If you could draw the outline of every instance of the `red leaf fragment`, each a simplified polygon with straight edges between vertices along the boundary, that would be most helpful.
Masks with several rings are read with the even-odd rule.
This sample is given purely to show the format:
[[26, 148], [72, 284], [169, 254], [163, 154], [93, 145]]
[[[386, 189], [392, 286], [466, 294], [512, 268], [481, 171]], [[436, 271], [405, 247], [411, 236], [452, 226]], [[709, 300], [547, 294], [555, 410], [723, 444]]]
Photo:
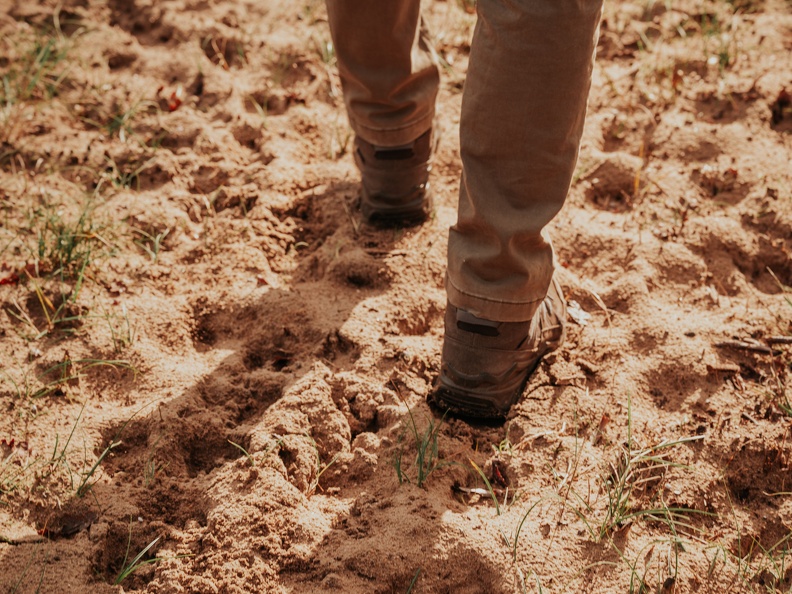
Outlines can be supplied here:
[[183, 88], [180, 84], [176, 90], [172, 92], [168, 100], [168, 108], [170, 112], [177, 110], [182, 104]]
[[21, 441], [17, 442], [14, 437], [8, 440], [4, 438], [0, 440], [0, 460], [4, 459], [16, 452], [20, 452], [20, 454], [23, 458], [30, 455], [30, 449], [27, 441]]
[[510, 482], [506, 476], [505, 471], [502, 467], [501, 461], [497, 460], [493, 460], [492, 465], [492, 482], [500, 486], [505, 488], [509, 486]]
[[172, 112], [176, 110], [181, 106], [182, 102], [176, 95], [175, 91], [170, 97], [168, 104], [168, 109]]

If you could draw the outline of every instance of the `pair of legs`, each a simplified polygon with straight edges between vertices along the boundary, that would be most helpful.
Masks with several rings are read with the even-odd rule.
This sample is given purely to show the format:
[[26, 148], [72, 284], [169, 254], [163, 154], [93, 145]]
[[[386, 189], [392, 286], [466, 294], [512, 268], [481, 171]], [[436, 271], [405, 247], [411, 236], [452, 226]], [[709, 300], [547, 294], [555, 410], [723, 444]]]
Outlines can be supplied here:
[[[544, 229], [564, 204], [576, 162], [589, 89], [602, 0], [478, 0], [478, 16], [463, 95], [460, 131], [462, 170], [457, 223], [450, 229], [446, 285], [452, 320], [446, 319], [447, 343], [450, 325], [488, 337], [491, 330], [476, 331], [478, 321], [526, 325], [527, 332], [543, 332], [529, 324], [541, 316], [553, 275], [553, 251]], [[437, 61], [420, 14], [420, 0], [326, 0], [349, 119], [362, 147], [394, 156], [427, 133], [432, 126], [439, 80]], [[494, 347], [482, 339], [467, 339], [473, 351]], [[371, 162], [359, 162], [366, 186], [366, 168]], [[482, 375], [478, 369], [465, 376]]]

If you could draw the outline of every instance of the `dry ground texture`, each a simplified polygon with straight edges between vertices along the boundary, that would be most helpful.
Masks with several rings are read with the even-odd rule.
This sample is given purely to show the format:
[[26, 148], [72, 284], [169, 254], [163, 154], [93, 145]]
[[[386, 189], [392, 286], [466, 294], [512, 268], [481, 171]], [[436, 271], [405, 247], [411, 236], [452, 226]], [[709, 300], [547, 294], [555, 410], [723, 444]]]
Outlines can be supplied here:
[[447, 227], [454, 222], [459, 170], [458, 117], [475, 8], [469, 1], [431, 1], [425, 6], [445, 75], [438, 108], [443, 134], [433, 173], [437, 211], [421, 228], [381, 231], [361, 227], [351, 141], [321, 0], [16, 0], [0, 1], [0, 592], [38, 592], [661, 593], [792, 592], [792, 346], [792, 6], [788, 0], [610, 0], [606, 7], [584, 142], [568, 204], [553, 226], [561, 277], [573, 315], [565, 348], [545, 361], [503, 427], [478, 427], [434, 416], [424, 402], [440, 364]]

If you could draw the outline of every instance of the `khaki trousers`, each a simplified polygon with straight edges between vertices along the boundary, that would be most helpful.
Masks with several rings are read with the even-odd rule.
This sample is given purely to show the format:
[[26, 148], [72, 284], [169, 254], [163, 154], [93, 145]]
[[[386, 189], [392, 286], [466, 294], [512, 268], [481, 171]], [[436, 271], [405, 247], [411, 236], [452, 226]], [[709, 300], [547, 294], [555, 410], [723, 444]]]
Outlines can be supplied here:
[[[553, 250], [544, 229], [564, 204], [577, 160], [591, 78], [602, 0], [477, 0], [478, 16], [463, 95], [460, 129], [462, 172], [457, 223], [450, 228], [446, 287], [450, 304], [493, 321], [529, 321], [545, 296], [553, 274]], [[327, 0], [330, 27], [337, 55], [346, 106], [353, 131], [369, 142], [380, 146], [397, 146], [409, 143], [431, 127], [439, 81], [437, 62], [420, 14], [420, 0]]]

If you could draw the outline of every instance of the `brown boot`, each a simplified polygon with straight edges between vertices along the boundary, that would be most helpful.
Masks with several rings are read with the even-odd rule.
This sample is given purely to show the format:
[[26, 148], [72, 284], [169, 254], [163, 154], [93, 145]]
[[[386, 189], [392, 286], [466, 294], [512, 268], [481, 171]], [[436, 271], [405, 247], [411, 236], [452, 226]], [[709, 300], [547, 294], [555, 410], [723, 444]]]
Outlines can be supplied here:
[[355, 161], [361, 172], [362, 182], [361, 212], [367, 223], [383, 226], [406, 224], [416, 224], [424, 221], [431, 212], [432, 204], [429, 192], [429, 176], [433, 146], [433, 135], [431, 129], [410, 144], [400, 147], [377, 147], [359, 137], [355, 138]]
[[435, 390], [430, 396], [430, 402], [454, 415], [478, 419], [503, 420], [512, 406], [519, 399], [530, 376], [536, 368], [544, 355], [558, 348], [564, 340], [565, 330], [566, 305], [558, 282], [553, 278], [546, 297], [530, 322], [495, 322], [482, 319], [449, 304], [446, 313], [441, 373]]

